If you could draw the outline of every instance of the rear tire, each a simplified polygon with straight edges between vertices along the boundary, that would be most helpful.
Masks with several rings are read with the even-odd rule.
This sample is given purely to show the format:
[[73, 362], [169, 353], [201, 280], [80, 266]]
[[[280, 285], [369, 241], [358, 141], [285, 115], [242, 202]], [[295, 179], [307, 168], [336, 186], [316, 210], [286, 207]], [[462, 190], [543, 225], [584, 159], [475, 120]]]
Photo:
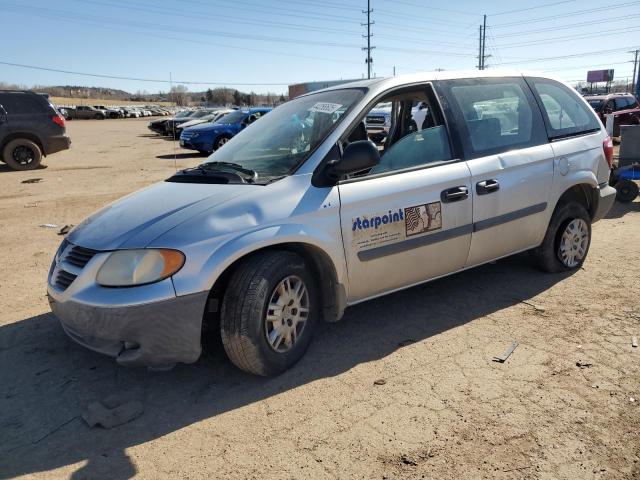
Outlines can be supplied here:
[[616, 196], [616, 200], [621, 203], [630, 203], [638, 196], [640, 189], [636, 183], [630, 180], [619, 180], [614, 187], [617, 191]]
[[581, 267], [587, 256], [590, 245], [591, 235], [591, 219], [583, 204], [572, 202], [556, 206], [542, 244], [532, 251], [533, 256], [539, 268], [547, 272], [554, 273], [575, 270]]
[[279, 374], [295, 364], [305, 353], [311, 341], [315, 327], [317, 312], [317, 301], [316, 284], [303, 259], [295, 253], [283, 251], [263, 251], [249, 257], [240, 264], [231, 277], [222, 302], [220, 327], [222, 343], [229, 359], [237, 366], [247, 372], [264, 376]]
[[3, 150], [2, 156], [3, 160], [8, 166], [14, 170], [22, 171], [35, 169], [39, 167], [42, 159], [42, 153], [39, 146], [33, 141], [26, 139], [14, 139], [7, 144]]

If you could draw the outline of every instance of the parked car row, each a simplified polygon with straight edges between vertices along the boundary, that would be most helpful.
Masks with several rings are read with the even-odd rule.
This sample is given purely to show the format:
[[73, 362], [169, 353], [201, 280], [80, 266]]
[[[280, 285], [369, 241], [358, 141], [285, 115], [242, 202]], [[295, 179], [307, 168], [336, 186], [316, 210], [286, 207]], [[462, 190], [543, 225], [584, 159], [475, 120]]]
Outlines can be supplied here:
[[210, 153], [218, 149], [239, 132], [271, 110], [271, 108], [256, 107], [240, 109], [219, 108], [215, 109], [205, 108], [194, 110], [184, 110], [167, 119], [159, 119], [149, 123], [148, 128], [158, 134], [180, 140], [180, 146], [186, 149], [196, 150], [202, 153]]
[[157, 116], [168, 116], [173, 114], [173, 109], [169, 107], [149, 106], [114, 106], [96, 105], [90, 106], [86, 105], [74, 106], [61, 106], [56, 107], [63, 117], [67, 120], [78, 119], [102, 119], [135, 118]]

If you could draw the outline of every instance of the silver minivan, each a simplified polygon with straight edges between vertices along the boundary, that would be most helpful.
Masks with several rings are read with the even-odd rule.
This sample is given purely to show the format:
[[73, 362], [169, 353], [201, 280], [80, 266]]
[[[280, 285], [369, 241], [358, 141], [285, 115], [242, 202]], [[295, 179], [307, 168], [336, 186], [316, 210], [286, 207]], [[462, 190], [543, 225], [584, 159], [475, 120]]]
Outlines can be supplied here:
[[[587, 103], [566, 84], [540, 76], [509, 72], [438, 72], [363, 81], [311, 93], [287, 102], [241, 132], [200, 166], [179, 171], [165, 181], [130, 195], [93, 214], [69, 234], [56, 253], [47, 281], [51, 308], [70, 337], [90, 349], [113, 356], [120, 364], [158, 367], [197, 361], [206, 335], [221, 341], [228, 356], [241, 369], [260, 375], [278, 374], [296, 362], [306, 351], [318, 321], [337, 322], [350, 305], [530, 249], [542, 269], [553, 273], [580, 268], [588, 253], [592, 224], [609, 212], [616, 192], [608, 184], [613, 148], [603, 126]], [[365, 123], [368, 112], [390, 104], [390, 124], [384, 138], [375, 143], [369, 140]]]

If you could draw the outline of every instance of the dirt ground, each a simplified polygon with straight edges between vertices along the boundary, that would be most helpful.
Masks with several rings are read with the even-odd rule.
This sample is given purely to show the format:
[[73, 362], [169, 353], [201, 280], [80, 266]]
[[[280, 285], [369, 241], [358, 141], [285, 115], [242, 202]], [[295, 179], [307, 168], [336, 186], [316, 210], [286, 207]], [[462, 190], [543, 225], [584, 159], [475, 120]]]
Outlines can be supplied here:
[[[533, 270], [524, 254], [350, 308], [341, 323], [322, 325], [308, 353], [296, 367], [274, 379], [257, 378], [238, 371], [220, 354], [203, 356], [195, 365], [182, 365], [165, 373], [118, 367], [113, 360], [84, 349], [67, 338], [49, 311], [46, 299], [46, 278], [52, 257], [62, 237], [40, 224], [75, 224], [106, 203], [167, 176], [174, 172], [174, 143], [149, 134], [144, 119], [68, 122], [73, 149], [45, 159], [48, 168], [30, 172], [13, 172], [0, 165], [0, 478], [209, 478], [546, 479], [640, 479], [640, 349], [631, 347], [632, 335], [640, 336], [640, 200], [625, 206], [617, 204], [607, 218], [594, 225], [591, 251], [584, 267], [572, 275], [549, 275]], [[113, 391], [144, 403], [144, 415], [115, 429], [88, 428], [79, 415], [89, 402], [106, 398]], [[193, 165], [203, 159], [177, 149], [177, 167]], [[505, 364], [491, 362], [515, 340], [520, 344]], [[40, 183], [22, 184], [28, 178], [43, 178]]]

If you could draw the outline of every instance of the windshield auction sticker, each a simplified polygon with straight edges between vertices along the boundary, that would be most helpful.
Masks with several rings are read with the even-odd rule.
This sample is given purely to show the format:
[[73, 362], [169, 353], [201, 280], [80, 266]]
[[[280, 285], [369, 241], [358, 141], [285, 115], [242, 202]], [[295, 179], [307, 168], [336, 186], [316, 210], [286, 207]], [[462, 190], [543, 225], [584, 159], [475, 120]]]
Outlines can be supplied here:
[[421, 234], [442, 228], [441, 202], [431, 203], [408, 207], [352, 218], [352, 247], [356, 252], [401, 241], [408, 237]]
[[337, 111], [343, 104], [330, 103], [318, 102], [311, 107], [308, 111], [311, 112], [315, 112], [322, 113], [331, 114]]

